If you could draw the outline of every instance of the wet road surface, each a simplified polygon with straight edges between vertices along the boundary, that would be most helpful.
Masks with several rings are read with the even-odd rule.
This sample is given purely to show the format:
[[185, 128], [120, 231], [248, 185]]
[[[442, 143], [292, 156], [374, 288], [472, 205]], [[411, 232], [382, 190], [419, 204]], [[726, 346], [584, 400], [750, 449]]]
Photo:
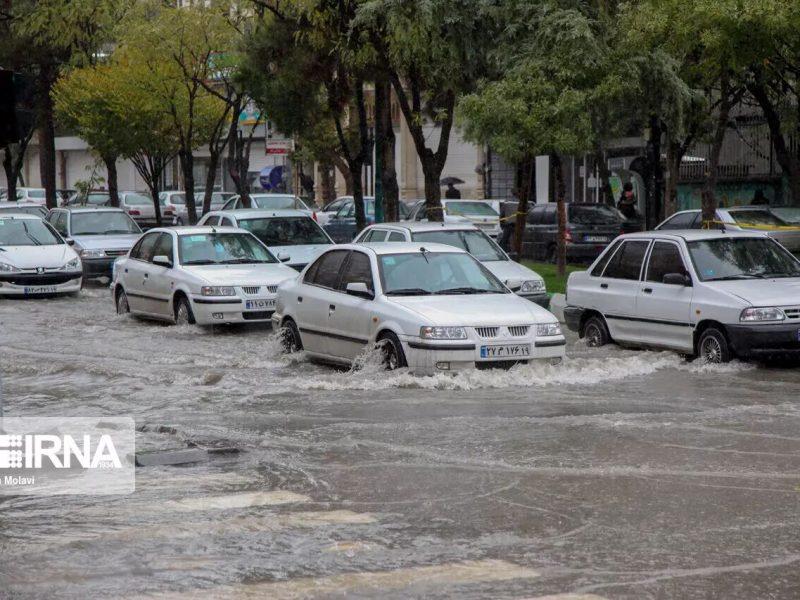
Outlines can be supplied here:
[[371, 356], [359, 371], [343, 371], [308, 363], [302, 355], [282, 356], [269, 328], [202, 329], [179, 328], [117, 317], [105, 288], [86, 289], [80, 298], [27, 301], [0, 300], [0, 363], [7, 416], [132, 416], [137, 420], [137, 450], [186, 448], [189, 443], [236, 446], [243, 452], [188, 466], [139, 468], [135, 494], [121, 497], [0, 498], [0, 598], [452, 598], [797, 598], [800, 588], [800, 369], [756, 367], [739, 363], [715, 368], [687, 362], [672, 354], [608, 348], [593, 350], [571, 340], [566, 363], [423, 378], [381, 371]]

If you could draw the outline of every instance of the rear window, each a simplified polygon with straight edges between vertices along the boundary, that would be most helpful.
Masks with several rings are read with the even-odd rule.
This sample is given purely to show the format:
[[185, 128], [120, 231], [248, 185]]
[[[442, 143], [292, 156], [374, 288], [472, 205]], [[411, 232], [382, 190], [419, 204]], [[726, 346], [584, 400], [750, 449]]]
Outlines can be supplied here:
[[143, 195], [137, 194], [127, 194], [125, 197], [125, 205], [152, 205], [152, 200], [148, 197]]
[[490, 205], [484, 202], [468, 202], [450, 201], [445, 203], [445, 208], [448, 215], [453, 216], [469, 215], [478, 216], [485, 216], [490, 217], [499, 215]]
[[613, 225], [621, 223], [623, 220], [622, 215], [614, 208], [600, 204], [596, 205], [570, 205], [568, 209], [568, 222], [581, 225], [600, 225], [604, 224]]
[[746, 227], [748, 224], [755, 225], [759, 225], [780, 226], [785, 225], [787, 223], [772, 213], [765, 210], [738, 210], [729, 212], [730, 215], [738, 225]]

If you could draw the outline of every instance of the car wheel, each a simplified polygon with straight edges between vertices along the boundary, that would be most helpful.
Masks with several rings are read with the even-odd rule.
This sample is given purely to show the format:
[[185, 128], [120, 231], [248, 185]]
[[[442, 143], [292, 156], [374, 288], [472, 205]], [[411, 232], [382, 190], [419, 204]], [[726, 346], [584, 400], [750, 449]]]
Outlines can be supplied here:
[[387, 370], [397, 370], [395, 369], [406, 367], [407, 363], [401, 343], [399, 339], [394, 333], [388, 332], [382, 336], [378, 343], [382, 353], [382, 363]]
[[192, 312], [191, 307], [187, 298], [183, 296], [178, 298], [175, 307], [175, 321], [176, 325], [191, 325], [195, 324], [195, 319]]
[[130, 313], [130, 309], [127, 295], [124, 289], [120, 289], [117, 294], [116, 303], [116, 310], [118, 315], [124, 315]]
[[610, 335], [604, 320], [599, 316], [591, 316], [586, 322], [581, 333], [581, 337], [585, 340], [587, 346], [592, 348], [604, 346], [611, 341]]
[[293, 320], [287, 319], [284, 323], [281, 334], [281, 342], [284, 352], [288, 354], [294, 353], [303, 350], [303, 345], [297, 325]]
[[733, 356], [724, 333], [717, 328], [711, 327], [703, 331], [698, 341], [697, 349], [697, 353], [699, 357], [703, 362], [713, 364], [718, 364], [730, 362]]

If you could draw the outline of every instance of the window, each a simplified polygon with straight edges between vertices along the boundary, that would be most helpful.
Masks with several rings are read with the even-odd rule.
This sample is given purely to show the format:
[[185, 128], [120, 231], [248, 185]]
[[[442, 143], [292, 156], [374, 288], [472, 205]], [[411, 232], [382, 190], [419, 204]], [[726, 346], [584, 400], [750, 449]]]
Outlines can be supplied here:
[[156, 244], [153, 252], [153, 256], [165, 256], [171, 260], [173, 260], [173, 240], [171, 235], [166, 233], [162, 233], [159, 238]]
[[439, 243], [456, 247], [467, 251], [480, 261], [506, 261], [506, 256], [493, 240], [481, 231], [469, 230], [434, 230], [434, 231], [415, 233], [412, 237], [413, 241], [424, 243]]
[[350, 255], [350, 259], [348, 263], [339, 286], [340, 290], [345, 291], [348, 283], [366, 283], [368, 290], [374, 290], [372, 274], [370, 261], [368, 256], [360, 252], [353, 251]]
[[619, 279], [638, 280], [639, 278], [643, 259], [649, 245], [649, 241], [626, 241], [612, 259], [605, 270], [604, 277]]
[[141, 229], [136, 224], [127, 214], [121, 211], [108, 211], [77, 212], [72, 214], [72, 230], [74, 235], [96, 235], [129, 234], [141, 233]]
[[544, 211], [544, 207], [540, 206], [534, 206], [532, 210], [528, 213], [527, 218], [527, 223], [533, 225], [540, 224]]
[[411, 253], [385, 255], [379, 256], [379, 265], [385, 294], [399, 296], [420, 296], [433, 294], [452, 295], [463, 295], [497, 293], [510, 293], [497, 278], [493, 275], [474, 258], [468, 254], [460, 252], [415, 252]]
[[239, 219], [238, 226], [251, 232], [267, 246], [290, 246], [297, 245], [330, 244], [330, 239], [315, 221], [309, 217], [271, 217], [267, 218]]
[[385, 240], [387, 234], [387, 230], [376, 229], [372, 229], [367, 235], [363, 241], [366, 242], [381, 242]]
[[622, 242], [618, 241], [611, 245], [591, 272], [590, 275], [596, 277], [602, 275], [604, 269], [613, 255], [617, 248], [618, 248]]
[[746, 227], [750, 225], [783, 226], [787, 223], [772, 213], [766, 210], [760, 210], [755, 209], [751, 210], [742, 210], [730, 211], [729, 214], [738, 225]]
[[687, 244], [696, 272], [702, 281], [743, 280], [766, 278], [793, 278], [800, 277], [800, 262], [780, 245], [769, 238], [721, 238], [695, 241]]
[[387, 242], [406, 242], [405, 237], [402, 233], [398, 232], [391, 232], [389, 235]]
[[679, 249], [676, 244], [665, 242], [655, 242], [649, 260], [647, 272], [647, 281], [662, 283], [665, 274], [678, 273], [684, 275], [688, 275]]
[[61, 211], [56, 213], [54, 227], [61, 235], [66, 236], [68, 235], [68, 213]]
[[220, 223], [221, 226], [225, 226], [232, 227], [234, 226], [232, 220], [228, 218], [221, 218]]
[[616, 209], [602, 204], [596, 204], [592, 205], [569, 205], [568, 214], [568, 222], [581, 225], [620, 225], [624, 219], [620, 212]]
[[553, 225], [557, 223], [556, 217], [557, 213], [556, 210], [556, 206], [553, 204], [549, 204], [545, 207], [544, 212], [540, 225]]
[[349, 252], [346, 250], [338, 250], [326, 253], [315, 263], [306, 275], [305, 282], [324, 287], [335, 289], [339, 278], [339, 273], [343, 263]]
[[149, 206], [153, 204], [151, 198], [147, 196], [138, 194], [132, 194], [126, 194], [124, 197], [124, 203], [129, 206]]
[[670, 219], [663, 223], [659, 230], [669, 230], [688, 229], [695, 228], [700, 214], [699, 212], [685, 212], [683, 213], [679, 213], [675, 215]]
[[147, 234], [135, 245], [130, 254], [131, 258], [147, 262], [151, 261], [154, 254], [155, 246], [160, 236], [159, 232], [151, 234]]
[[240, 232], [218, 232], [210, 233], [180, 235], [178, 243], [181, 265], [257, 264], [274, 263], [278, 261], [261, 242], [250, 233]]
[[205, 226], [219, 226], [220, 221], [220, 217], [218, 216], [210, 216], [204, 223]]
[[443, 203], [447, 214], [451, 216], [471, 216], [494, 217], [499, 216], [497, 212], [488, 204], [484, 202], [456, 201], [448, 201]]
[[59, 245], [64, 243], [53, 231], [46, 223], [39, 219], [33, 218], [11, 218], [5, 219], [0, 216], [0, 247], [5, 246], [48, 246]]

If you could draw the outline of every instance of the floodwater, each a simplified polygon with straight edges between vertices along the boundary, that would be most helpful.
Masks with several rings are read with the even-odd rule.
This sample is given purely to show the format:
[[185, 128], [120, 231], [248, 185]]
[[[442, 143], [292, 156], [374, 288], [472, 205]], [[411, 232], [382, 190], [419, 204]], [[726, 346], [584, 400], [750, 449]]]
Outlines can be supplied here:
[[344, 371], [309, 363], [302, 355], [282, 356], [269, 328], [202, 329], [161, 325], [116, 316], [106, 288], [87, 288], [80, 298], [0, 302], [0, 360], [6, 416], [133, 416], [137, 426], [137, 450], [182, 449], [192, 444], [238, 447], [239, 454], [222, 454], [192, 465], [138, 468], [135, 494], [115, 497], [0, 497], [0, 598], [539, 598], [798, 598], [800, 591], [800, 370], [737, 364], [715, 367], [686, 362], [674, 354], [607, 348], [592, 350], [571, 339], [565, 363], [427, 377], [382, 372], [370, 356], [359, 371]]

